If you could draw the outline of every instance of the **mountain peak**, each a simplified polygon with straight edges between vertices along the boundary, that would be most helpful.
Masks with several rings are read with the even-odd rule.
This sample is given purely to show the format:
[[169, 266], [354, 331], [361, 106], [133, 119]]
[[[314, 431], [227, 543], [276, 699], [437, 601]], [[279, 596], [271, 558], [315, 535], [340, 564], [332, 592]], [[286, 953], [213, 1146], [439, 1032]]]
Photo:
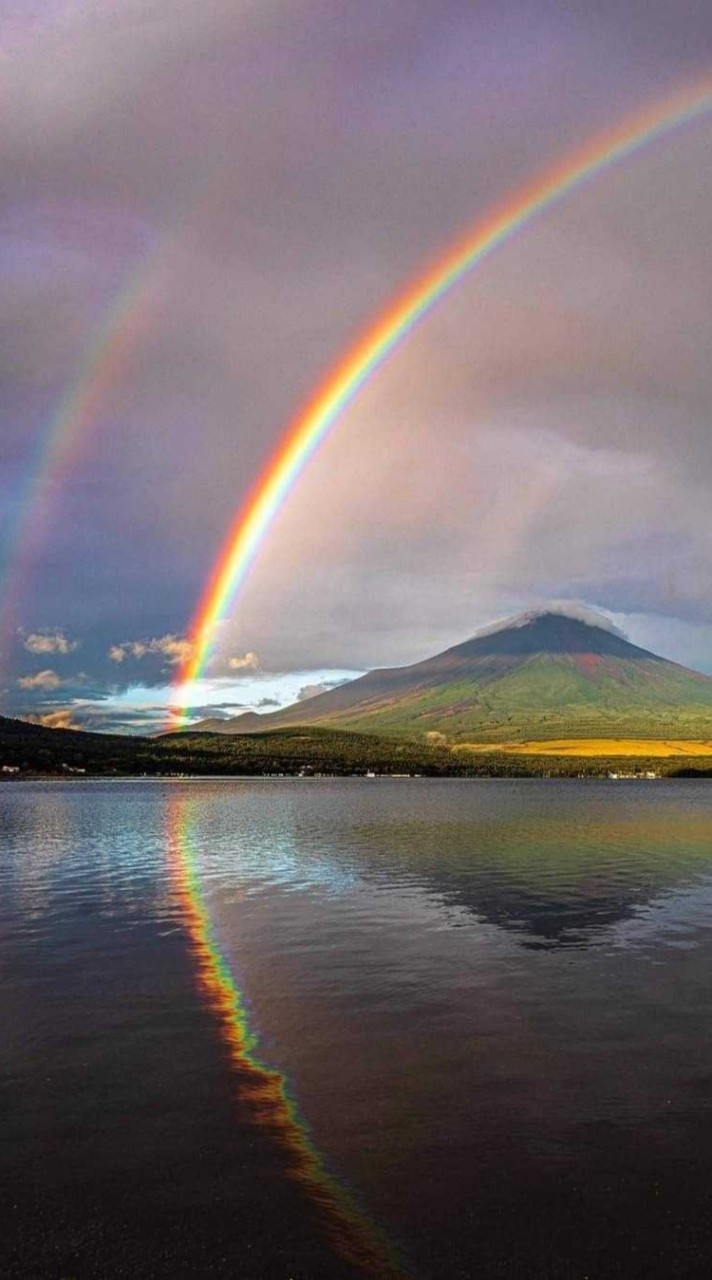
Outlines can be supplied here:
[[554, 601], [486, 626], [475, 633], [472, 639], [480, 639], [504, 631], [542, 625], [550, 625], [555, 620], [565, 619], [569, 621], [605, 631], [626, 641], [626, 636], [613, 622], [609, 617], [581, 603], [565, 601]]
[[[312, 724], [355, 731], [417, 736], [435, 732], [462, 743], [600, 737], [712, 738], [712, 678], [679, 666], [633, 644], [607, 618], [582, 605], [558, 602], [528, 611], [487, 628], [450, 649], [410, 666], [375, 670], [351, 682], [264, 717], [255, 717], [260, 729]], [[254, 732], [252, 722], [227, 722], [226, 732]]]

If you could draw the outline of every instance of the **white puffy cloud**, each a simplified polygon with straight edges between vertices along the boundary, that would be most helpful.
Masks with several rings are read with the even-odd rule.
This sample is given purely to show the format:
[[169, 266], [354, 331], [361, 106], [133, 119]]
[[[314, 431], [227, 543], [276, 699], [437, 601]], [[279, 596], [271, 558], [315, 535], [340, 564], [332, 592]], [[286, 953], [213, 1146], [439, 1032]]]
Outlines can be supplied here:
[[227, 663], [229, 670], [259, 670], [260, 666], [260, 660], [258, 655], [253, 652], [248, 652], [244, 655], [240, 656], [234, 656], [229, 658]]
[[190, 641], [174, 634], [167, 634], [166, 636], [136, 641], [126, 641], [111, 646], [108, 652], [109, 659], [117, 663], [122, 663], [127, 658], [141, 659], [150, 655], [160, 655], [166, 658], [170, 665], [180, 665], [188, 659], [192, 652], [192, 645]]
[[22, 688], [28, 690], [34, 690], [39, 689], [47, 691], [56, 689], [62, 686], [64, 682], [55, 672], [50, 669], [46, 669], [37, 673], [23, 677], [18, 678], [18, 685]]
[[47, 629], [27, 634], [23, 641], [25, 649], [34, 654], [55, 654], [66, 655], [75, 651], [81, 643], [77, 640], [69, 639], [61, 629]]

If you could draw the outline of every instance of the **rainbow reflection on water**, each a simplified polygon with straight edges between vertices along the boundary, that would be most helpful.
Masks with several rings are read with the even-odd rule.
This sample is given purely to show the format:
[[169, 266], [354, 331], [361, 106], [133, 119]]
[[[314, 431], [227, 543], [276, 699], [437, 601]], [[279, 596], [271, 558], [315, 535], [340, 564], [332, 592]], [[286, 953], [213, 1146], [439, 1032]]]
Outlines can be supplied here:
[[236, 1076], [239, 1097], [246, 1102], [257, 1126], [272, 1137], [287, 1157], [287, 1174], [300, 1184], [319, 1210], [328, 1238], [341, 1256], [368, 1275], [389, 1280], [404, 1280], [406, 1273], [393, 1246], [359, 1206], [353, 1194], [340, 1185], [328, 1171], [282, 1073], [262, 1062], [256, 1052], [257, 1040], [249, 1025], [244, 999], [219, 948], [200, 887], [194, 839], [194, 801], [178, 791], [168, 799], [167, 839], [170, 875], [196, 965], [198, 987], [214, 1018]]

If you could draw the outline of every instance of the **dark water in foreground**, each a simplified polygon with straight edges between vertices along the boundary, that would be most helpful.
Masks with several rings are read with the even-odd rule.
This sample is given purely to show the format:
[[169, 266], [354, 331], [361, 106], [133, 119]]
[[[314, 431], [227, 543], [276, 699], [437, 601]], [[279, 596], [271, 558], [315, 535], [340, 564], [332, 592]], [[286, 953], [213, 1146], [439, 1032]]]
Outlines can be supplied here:
[[220, 1276], [282, 1278], [382, 1276], [603, 1278], [712, 1275], [712, 787], [704, 783], [613, 783], [260, 780], [256, 781], [4, 784], [0, 788], [0, 1009], [0, 1275], [9, 1277]]

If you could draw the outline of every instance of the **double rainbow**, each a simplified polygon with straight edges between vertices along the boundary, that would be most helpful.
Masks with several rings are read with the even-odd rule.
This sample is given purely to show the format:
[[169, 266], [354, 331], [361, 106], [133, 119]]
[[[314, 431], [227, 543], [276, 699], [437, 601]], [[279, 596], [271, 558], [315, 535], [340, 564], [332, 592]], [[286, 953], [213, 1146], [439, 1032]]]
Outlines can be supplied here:
[[612, 132], [604, 134], [523, 189], [481, 221], [387, 306], [330, 372], [305, 407], [290, 424], [247, 499], [236, 514], [210, 574], [190, 627], [191, 655], [178, 672], [174, 694], [175, 709], [185, 718], [190, 710], [193, 685], [203, 673], [214, 649], [217, 628], [229, 613], [275, 517], [313, 454], [362, 388], [417, 325], [465, 276], [533, 219], [580, 186], [649, 143], [702, 116], [712, 109], [712, 86], [708, 80], [640, 113]]

